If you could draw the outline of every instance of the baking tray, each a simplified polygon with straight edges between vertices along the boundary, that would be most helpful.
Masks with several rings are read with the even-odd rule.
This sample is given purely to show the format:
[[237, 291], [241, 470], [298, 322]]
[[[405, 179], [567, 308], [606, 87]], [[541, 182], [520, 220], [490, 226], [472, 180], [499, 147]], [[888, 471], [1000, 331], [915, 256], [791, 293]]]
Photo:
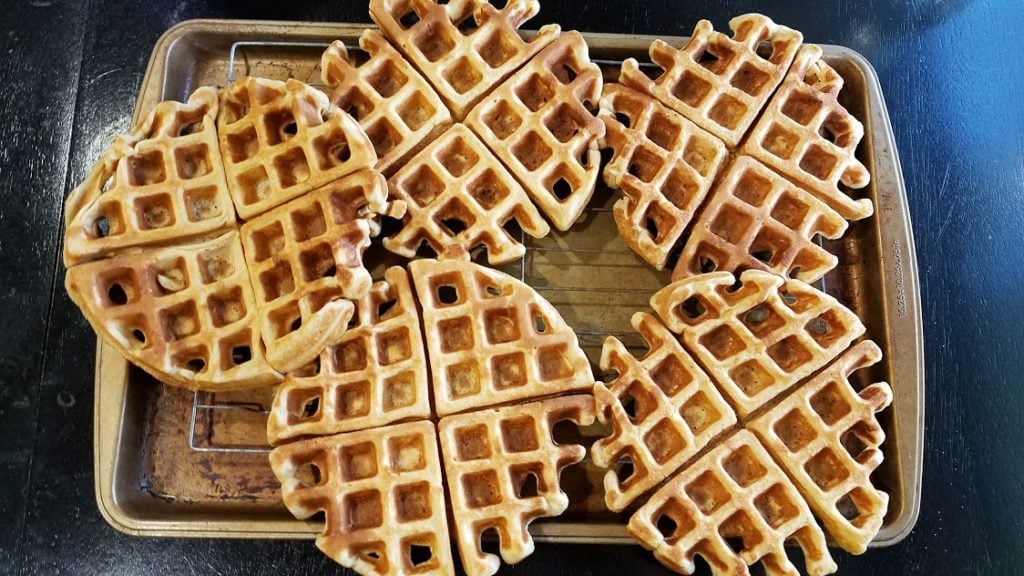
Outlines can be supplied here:
[[[323, 521], [297, 521], [286, 511], [267, 459], [265, 421], [273, 390], [210, 394], [165, 387], [125, 361], [113, 348], [98, 340], [95, 405], [95, 477], [98, 506], [110, 525], [127, 534], [152, 536], [275, 538], [315, 537]], [[883, 362], [856, 375], [860, 378], [891, 382], [895, 395], [892, 407], [879, 416], [888, 438], [881, 448], [887, 457], [872, 479], [890, 494], [890, 508], [873, 546], [890, 545], [904, 538], [916, 522], [920, 501], [923, 446], [923, 355], [917, 265], [902, 174], [880, 86], [871, 65], [855, 51], [835, 46], [823, 46], [826, 59], [846, 80], [842, 103], [865, 124], [866, 134], [858, 153], [873, 177], [865, 193], [875, 201], [876, 215], [851, 224], [845, 238], [824, 245], [839, 257], [839, 266], [823, 279], [822, 287], [864, 318], [869, 337], [879, 343], [885, 353]], [[628, 324], [633, 311], [647, 309], [649, 296], [668, 282], [669, 273], [654, 271], [619, 240], [610, 210], [614, 195], [600, 184], [589, 209], [568, 233], [555, 233], [541, 240], [526, 238], [527, 256], [506, 270], [525, 279], [553, 303], [575, 329], [588, 356], [596, 362], [604, 336], [616, 335], [629, 347], [643, 350], [643, 343]], [[330, 41], [341, 38], [351, 50], [366, 24], [312, 24], [194, 19], [173, 27], [156, 43], [137, 101], [135, 121], [164, 99], [182, 100], [201, 85], [223, 86], [244, 74], [280, 79], [293, 77], [319, 86], [319, 56]], [[572, 504], [559, 518], [538, 520], [529, 529], [540, 542], [631, 543], [624, 526], [629, 513], [611, 513], [603, 505], [602, 471], [587, 463], [567, 469], [562, 478]], [[602, 66], [606, 81], [615, 81], [620, 60], [631, 56], [647, 62], [647, 47], [654, 37], [585, 33], [593, 60]], [[366, 256], [378, 276], [390, 259], [377, 245]], [[661, 37], [675, 46], [685, 41], [684, 37]], [[602, 432], [592, 428], [583, 432], [589, 438]]]

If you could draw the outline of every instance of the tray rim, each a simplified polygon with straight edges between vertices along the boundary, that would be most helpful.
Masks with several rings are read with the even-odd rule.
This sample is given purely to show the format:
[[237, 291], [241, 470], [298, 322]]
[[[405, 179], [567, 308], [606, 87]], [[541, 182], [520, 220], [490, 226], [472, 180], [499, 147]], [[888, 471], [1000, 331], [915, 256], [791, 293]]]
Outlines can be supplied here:
[[[880, 193], [873, 218], [884, 219], [877, 227], [882, 240], [893, 240], [891, 255], [898, 278], [895, 294], [891, 293], [887, 273], [883, 285], [887, 316], [887, 332], [892, 332], [892, 308], [904, 310], [902, 332], [909, 332], [913, 361], [904, 371], [914, 376], [910, 385], [902, 381], [896, 394], [914, 400], [908, 409], [917, 424], [912, 431], [896, 430], [903, 451], [912, 452], [902, 463], [904, 508], [899, 517], [870, 543], [870, 547], [894, 546], [908, 536], [919, 518], [923, 476], [925, 383], [920, 284], [912, 224], [900, 159], [878, 76], [870, 62], [857, 51], [843, 46], [820, 44], [826, 55], [847, 57], [863, 72], [869, 96], [868, 123], [873, 143], [871, 151], [875, 165], [881, 161], [891, 163], [889, 184], [893, 189], [882, 207]], [[280, 538], [314, 539], [319, 530], [319, 523], [296, 520], [248, 520], [216, 519], [197, 521], [151, 519], [135, 515], [119, 504], [114, 475], [120, 457], [121, 431], [125, 410], [128, 362], [97, 335], [95, 370], [94, 419], [94, 478], [96, 502], [103, 518], [115, 529], [128, 535], [152, 537], [247, 538], [259, 539]], [[147, 93], [156, 69], [162, 70], [161, 86], [166, 85], [169, 58], [175, 43], [193, 34], [214, 32], [242, 34], [315, 35], [341, 31], [353, 32], [376, 27], [371, 23], [331, 23], [222, 19], [193, 19], [179, 22], [164, 32], [154, 45], [140, 86], [131, 122], [134, 126], [154, 95]], [[530, 530], [536, 541], [599, 544], [633, 544], [630, 538], [589, 532], [607, 525], [575, 525], [571, 535], [549, 532], [549, 524], [533, 524]], [[687, 36], [580, 32], [589, 40], [600, 40], [604, 48], [634, 49], [638, 43], [648, 44], [656, 37], [678, 46]], [[885, 244], [879, 246], [885, 261]]]

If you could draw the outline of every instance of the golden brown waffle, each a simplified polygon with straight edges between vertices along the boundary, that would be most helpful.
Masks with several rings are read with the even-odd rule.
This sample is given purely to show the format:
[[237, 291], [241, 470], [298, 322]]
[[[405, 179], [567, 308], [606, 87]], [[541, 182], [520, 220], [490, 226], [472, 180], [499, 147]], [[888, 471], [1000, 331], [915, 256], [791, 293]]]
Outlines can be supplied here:
[[830, 205], [848, 219], [862, 219], [874, 213], [870, 198], [853, 199], [849, 190], [863, 188], [870, 182], [870, 175], [865, 166], [856, 158], [856, 150], [864, 134], [863, 125], [840, 104], [838, 97], [844, 83], [843, 78], [824, 61], [820, 46], [808, 45], [802, 47], [786, 77], [746, 140], [743, 151], [790, 178]]
[[522, 257], [526, 248], [503, 228], [514, 218], [522, 230], [534, 237], [546, 236], [550, 229], [520, 185], [479, 139], [465, 125], [454, 125], [403, 166], [389, 181], [390, 196], [402, 200], [409, 206], [401, 229], [393, 236], [384, 240], [385, 248], [408, 258], [414, 257], [420, 245], [424, 242], [439, 255], [452, 245], [460, 245], [468, 251], [480, 244], [486, 246], [488, 261], [492, 264], [506, 263]]
[[257, 307], [248, 278], [238, 233], [232, 231], [215, 239], [189, 245], [138, 250], [101, 260], [80, 264], [67, 270], [65, 284], [67, 292], [89, 321], [94, 330], [132, 362], [166, 383], [187, 388], [217, 391], [270, 385], [280, 381], [281, 376], [268, 365], [264, 357], [257, 318]]
[[260, 311], [262, 334], [270, 364], [282, 372], [290, 372], [309, 364], [328, 346], [335, 344], [341, 336], [353, 313], [351, 300], [363, 297], [370, 288], [372, 281], [362, 262], [363, 251], [370, 245], [370, 237], [380, 232], [376, 214], [400, 215], [405, 206], [400, 202], [386, 204], [386, 183], [381, 173], [366, 169], [331, 183], [247, 222], [241, 231], [249, 271]]
[[600, 69], [590, 61], [587, 45], [579, 32], [569, 32], [551, 43], [482, 101], [466, 118], [466, 124], [472, 128], [518, 179], [547, 218], [560, 230], [567, 230], [579, 216], [591, 198], [600, 168], [598, 141], [604, 134], [605, 125], [592, 114], [585, 104], [589, 102], [596, 108], [601, 93], [602, 81]]
[[385, 280], [374, 284], [367, 295], [355, 302], [355, 324], [348, 327], [338, 344], [327, 348], [312, 367], [288, 375], [277, 391], [268, 421], [268, 440], [273, 445], [301, 436], [320, 436], [363, 429], [415, 418], [427, 418], [431, 415], [425, 354], [421, 336], [419, 317], [408, 274], [403, 268], [393, 267], [385, 271]]
[[469, 262], [467, 253], [462, 252], [441, 260], [414, 260], [409, 265], [423, 317], [424, 334], [430, 362], [436, 413], [441, 416], [476, 408], [575, 391], [589, 391], [594, 382], [589, 363], [572, 328], [567, 325], [553, 306], [527, 285], [503, 273]]
[[690, 40], [678, 51], [661, 40], [655, 40], [650, 47], [651, 60], [664, 71], [655, 81], [644, 74], [635, 59], [628, 59], [623, 62], [620, 78], [622, 84], [653, 96], [723, 141], [730, 147], [737, 146], [789, 68], [802, 41], [802, 33], [774, 23], [769, 17], [758, 14], [746, 14], [733, 18], [729, 23], [734, 38], [713, 30], [711, 23], [706, 20], [699, 21]]
[[434, 424], [423, 421], [300, 441], [275, 448], [270, 455], [271, 466], [282, 485], [283, 500], [290, 512], [300, 519], [307, 519], [319, 511], [325, 512], [325, 527], [315, 544], [330, 558], [364, 576], [421, 573], [453, 575], [440, 462]]
[[452, 120], [450, 113], [431, 86], [387, 41], [378, 31], [367, 29], [360, 38], [359, 45], [368, 55], [369, 59], [357, 67], [349, 63], [347, 49], [341, 41], [334, 41], [323, 54], [321, 63], [322, 77], [333, 104], [346, 112], [359, 122], [373, 145], [378, 158], [377, 169], [386, 174], [390, 174]]
[[[610, 337], [605, 340], [601, 360], [601, 370], [614, 372], [618, 375], [608, 386], [598, 381], [594, 388], [597, 415], [601, 422], [612, 424], [612, 435], [596, 440], [591, 449], [591, 456], [595, 465], [602, 468], [612, 468], [618, 464], [619, 471], [609, 470], [604, 479], [605, 501], [609, 509], [620, 512], [635, 499], [664, 480], [717, 436], [736, 423], [736, 415], [704, 372], [681, 347], [674, 336], [654, 317], [645, 313], [635, 313], [631, 323], [648, 344], [649, 352], [639, 359], [630, 354], [618, 339]], [[621, 469], [624, 462], [630, 463], [626, 472]]]
[[443, 3], [432, 0], [370, 0], [370, 15], [388, 39], [423, 73], [446, 103], [457, 120], [461, 120], [478, 101], [559, 34], [558, 25], [543, 26], [530, 41], [522, 40], [517, 29], [539, 11], [538, 0], [508, 0], [500, 10], [485, 0], [455, 0]]
[[246, 220], [348, 174], [375, 166], [377, 158], [370, 141], [354, 119], [330, 103], [323, 93], [293, 79], [284, 82], [246, 77], [235, 82], [221, 93], [221, 109], [217, 128], [229, 189], [239, 216]]
[[696, 568], [694, 558], [698, 555], [705, 559], [714, 575], [750, 575], [747, 567], [760, 562], [768, 576], [800, 574], [786, 555], [785, 541], [795, 541], [802, 549], [808, 574], [818, 576], [834, 573], [837, 568], [827, 548], [824, 536], [807, 506], [783, 471], [774, 462], [752, 433], [742, 429], [717, 446], [662, 487], [629, 521], [629, 532], [646, 548], [653, 550], [657, 559], [670, 568], [683, 574], [693, 574]]
[[185, 104], [169, 101], [160, 103], [130, 134], [118, 136], [84, 181], [67, 198], [65, 209], [66, 232], [64, 250], [64, 261], [66, 266], [120, 252], [128, 248], [185, 240], [226, 230], [234, 225], [235, 213], [228, 192], [215, 129], [218, 104], [215, 89], [204, 87], [196, 90]]
[[711, 186], [727, 155], [727, 150], [722, 142], [649, 96], [616, 84], [604, 86], [600, 116], [607, 130], [601, 146], [612, 148], [613, 156], [604, 169], [604, 180], [610, 187], [621, 190], [624, 196], [614, 204], [614, 216], [620, 235], [629, 247], [660, 271], [664, 268], [670, 253], [676, 246]]
[[874, 415], [892, 403], [892, 389], [885, 383], [874, 383], [856, 393], [848, 381], [851, 373], [877, 363], [882, 357], [880, 349], [872, 341], [862, 341], [845, 353], [840, 358], [769, 411], [750, 422], [749, 426], [757, 435], [794, 482], [839, 546], [855, 554], [862, 553], [881, 527], [888, 506], [888, 495], [872, 486], [870, 475], [883, 462], [883, 453], [878, 449], [885, 436]]
[[694, 225], [673, 273], [673, 280], [718, 270], [736, 272], [748, 269], [758, 269], [809, 282], [815, 282], [836, 266], [837, 258], [814, 241], [817, 234], [830, 239], [840, 238], [847, 228], [847, 222], [837, 213], [814, 196], [747, 156], [739, 156], [719, 179]]
[[563, 468], [581, 461], [586, 451], [582, 445], [556, 443], [552, 430], [559, 421], [570, 420], [581, 426], [592, 424], [594, 419], [593, 398], [588, 395], [574, 395], [537, 402], [450, 416], [441, 420], [438, 427], [451, 503], [454, 530], [463, 567], [468, 576], [487, 576], [496, 573], [501, 563], [497, 556], [482, 551], [480, 542], [492, 533], [498, 538], [501, 557], [506, 563], [516, 563], [533, 553], [534, 543], [526, 529], [535, 518], [559, 516], [567, 507], [570, 501], [558, 482]]
[[728, 272], [711, 273], [676, 282], [657, 292], [651, 299], [651, 305], [668, 328], [680, 336], [684, 346], [698, 360], [722, 391], [741, 417], [746, 416], [834, 359], [866, 330], [858, 317], [834, 298], [798, 280], [785, 280], [777, 275], [757, 270], [746, 270], [738, 279]]

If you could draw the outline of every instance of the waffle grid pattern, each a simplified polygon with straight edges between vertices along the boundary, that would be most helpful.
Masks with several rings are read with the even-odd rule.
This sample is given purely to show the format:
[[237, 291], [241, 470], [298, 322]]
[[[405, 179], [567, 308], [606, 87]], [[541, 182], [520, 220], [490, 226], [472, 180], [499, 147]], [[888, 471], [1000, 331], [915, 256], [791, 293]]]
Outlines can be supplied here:
[[762, 270], [810, 283], [815, 282], [836, 266], [838, 259], [814, 241], [818, 235], [831, 239], [839, 238], [847, 230], [847, 222], [837, 213], [815, 197], [781, 177], [750, 157], [740, 155], [717, 181], [686, 242], [673, 274], [674, 280], [718, 270], [730, 271], [752, 269]]
[[225, 174], [218, 149], [215, 120], [218, 112], [217, 94], [212, 88], [204, 87], [194, 91], [187, 103], [161, 102], [130, 134], [118, 137], [103, 158], [94, 166], [85, 182], [68, 196], [66, 219], [68, 226], [65, 242], [65, 264], [70, 267], [76, 263], [112, 254], [130, 248], [185, 240], [231, 228], [235, 215], [225, 180]]
[[704, 200], [728, 153], [721, 141], [652, 98], [621, 85], [606, 84], [602, 95], [600, 117], [607, 129], [601, 145], [613, 149], [612, 159], [604, 167], [604, 179], [609, 186], [621, 190], [624, 196], [614, 205], [614, 217], [621, 236], [628, 245], [658, 270], [663, 269], [671, 253], [680, 240], [697, 210]]
[[291, 513], [303, 520], [322, 510], [326, 516], [325, 531], [316, 540], [317, 547], [335, 561], [364, 575], [394, 575], [416, 573], [453, 574], [448, 535], [441, 469], [434, 424], [423, 421], [300, 441], [276, 448], [270, 455], [271, 464], [282, 486], [283, 500]]
[[331, 104], [323, 93], [295, 80], [283, 82], [245, 77], [227, 88], [221, 97], [221, 113], [218, 119], [220, 146], [229, 188], [239, 216], [246, 220], [346, 175], [376, 165], [377, 157], [369, 140], [356, 121]]
[[594, 389], [597, 414], [602, 423], [611, 423], [613, 434], [595, 441], [590, 456], [598, 467], [611, 468], [628, 458], [634, 473], [623, 480], [612, 469], [606, 474], [604, 482], [606, 504], [612, 511], [621, 511], [639, 496], [673, 474], [685, 462], [706, 446], [714, 438], [736, 423], [736, 415], [703, 371], [681, 347], [674, 336], [654, 317], [645, 313], [636, 313], [631, 323], [649, 345], [649, 352], [639, 359], [630, 354], [619, 340], [610, 336], [605, 342], [601, 359], [601, 370], [612, 370], [619, 376], [609, 384], [597, 383]]
[[414, 418], [425, 419], [431, 415], [425, 354], [420, 333], [419, 317], [408, 274], [403, 268], [394, 267], [385, 271], [385, 280], [374, 284], [366, 296], [356, 301], [353, 321], [337, 344], [326, 348], [311, 368], [289, 374], [278, 389], [268, 423], [268, 437], [272, 445], [301, 436], [326, 435], [363, 429]]
[[368, 54], [369, 59], [357, 67], [350, 63], [348, 51], [341, 41], [334, 41], [324, 53], [321, 60], [322, 79], [330, 96], [332, 104], [345, 111], [359, 123], [373, 144], [378, 160], [376, 168], [387, 176], [452, 121], [451, 115], [437, 94], [427, 82], [388, 42], [377, 30], [366, 30], [359, 39], [360, 48]]
[[388, 182], [392, 198], [403, 200], [408, 207], [401, 231], [383, 241], [388, 250], [409, 258], [414, 257], [419, 246], [424, 242], [439, 255], [454, 244], [470, 249], [481, 244], [486, 247], [488, 262], [492, 264], [508, 263], [525, 255], [525, 247], [504, 228], [514, 218], [522, 231], [534, 237], [546, 236], [550, 229], [521, 186], [475, 135], [464, 125], [458, 124], [451, 127], [403, 166]]
[[587, 451], [581, 446], [556, 444], [553, 437], [554, 424], [569, 419], [581, 427], [594, 422], [593, 402], [589, 395], [576, 395], [446, 417], [438, 425], [445, 467], [458, 546], [464, 569], [469, 574], [486, 576], [496, 572], [500, 564], [498, 558], [481, 550], [481, 536], [490, 529], [497, 532], [502, 559], [509, 563], [517, 563], [533, 552], [534, 544], [527, 530], [531, 521], [539, 517], [558, 516], [568, 507], [569, 499], [559, 486], [559, 474], [564, 467], [580, 462]]

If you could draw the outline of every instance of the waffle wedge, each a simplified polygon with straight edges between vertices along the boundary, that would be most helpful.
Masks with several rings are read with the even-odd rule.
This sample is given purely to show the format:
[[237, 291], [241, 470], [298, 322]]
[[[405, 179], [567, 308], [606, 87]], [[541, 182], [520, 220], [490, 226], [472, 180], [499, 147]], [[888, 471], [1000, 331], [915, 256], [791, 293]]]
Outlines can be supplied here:
[[561, 487], [559, 476], [563, 468], [581, 461], [586, 453], [584, 446], [556, 443], [551, 432], [557, 422], [569, 420], [583, 427], [594, 421], [593, 400], [589, 395], [576, 395], [446, 417], [440, 421], [438, 427], [451, 503], [454, 530], [463, 567], [468, 576], [488, 576], [496, 573], [501, 563], [497, 556], [481, 551], [481, 540], [492, 533], [498, 538], [501, 557], [507, 563], [516, 563], [533, 553], [534, 543], [526, 529], [535, 518], [559, 516], [568, 507], [569, 499]]
[[673, 283], [656, 293], [651, 300], [651, 306], [669, 329], [679, 335], [684, 346], [705, 368], [741, 417], [746, 416], [834, 359], [866, 330], [855, 314], [832, 297], [798, 280], [786, 280], [776, 275], [757, 270], [747, 270], [737, 279], [729, 272], [719, 272], [701, 275]]
[[386, 183], [382, 175], [374, 170], [364, 169], [327, 185], [265, 213], [243, 225], [241, 231], [248, 268], [259, 306], [263, 338], [270, 364], [282, 372], [297, 370], [310, 363], [327, 347], [338, 342], [353, 313], [352, 300], [363, 297], [370, 288], [372, 281], [362, 262], [362, 254], [370, 244], [370, 238], [379, 232], [378, 214], [400, 215], [405, 206], [400, 202], [386, 204]]
[[872, 341], [863, 341], [853, 347], [811, 380], [804, 384], [769, 411], [748, 423], [777, 461], [787, 472], [836, 542], [846, 550], [856, 554], [863, 553], [881, 526], [888, 506], [888, 495], [872, 486], [870, 475], [884, 460], [879, 447], [885, 436], [874, 415], [892, 403], [892, 389], [885, 383], [870, 384], [857, 393], [848, 381], [852, 373], [877, 363], [881, 358], [881, 350]]
[[291, 513], [302, 520], [322, 510], [325, 514], [325, 528], [316, 540], [316, 546], [334, 561], [364, 576], [415, 574], [453, 574], [440, 462], [434, 424], [423, 421], [299, 441], [275, 448], [270, 454], [270, 463], [281, 484], [284, 503]]
[[845, 217], [854, 220], [870, 216], [874, 211], [870, 198], [853, 198], [853, 189], [862, 189], [870, 182], [870, 172], [856, 157], [856, 150], [864, 134], [863, 126], [837, 99], [845, 81], [823, 58], [821, 48], [814, 45], [802, 46], [786, 77], [746, 140], [743, 151], [783, 174], [816, 195]]
[[764, 270], [810, 283], [816, 281], [836, 266], [837, 258], [814, 241], [816, 236], [832, 239], [840, 238], [847, 229], [847, 222], [826, 204], [748, 156], [738, 156], [717, 181], [688, 238], [673, 272], [673, 280], [714, 271], [739, 272], [748, 269]]
[[385, 35], [432, 84], [457, 120], [461, 120], [477, 102], [559, 34], [558, 25], [543, 26], [529, 42], [521, 38], [518, 32], [519, 27], [537, 13], [540, 7], [538, 0], [509, 0], [499, 9], [486, 0], [458, 0], [447, 2], [431, 0], [370, 0], [370, 15]]
[[409, 264], [422, 314], [425, 339], [429, 356], [436, 414], [443, 416], [471, 409], [551, 395], [590, 390], [594, 381], [588, 360], [579, 345], [576, 335], [551, 305], [530, 287], [506, 274], [469, 262], [467, 253], [462, 253], [440, 260], [415, 260]]
[[286, 82], [246, 77], [237, 81], [222, 92], [217, 128], [229, 189], [239, 216], [246, 220], [348, 174], [375, 166], [377, 159], [372, 144], [357, 123], [343, 111], [331, 105], [323, 93], [292, 78]]
[[403, 268], [393, 267], [385, 271], [385, 280], [374, 284], [367, 295], [355, 301], [354, 325], [349, 325], [338, 343], [325, 349], [313, 366], [290, 374], [278, 388], [268, 421], [268, 440], [273, 445], [301, 436], [320, 436], [375, 427], [413, 418], [427, 418], [431, 415], [426, 364], [417, 309], [408, 273]]
[[[596, 441], [590, 451], [595, 466], [609, 469], [619, 463], [619, 471], [609, 470], [604, 479], [606, 505], [613, 511], [621, 511], [639, 496], [664, 480], [717, 436], [737, 423], [735, 413], [694, 360], [683, 350], [673, 334], [651, 315], [637, 312], [632, 319], [632, 324], [648, 344], [649, 352], [639, 359], [630, 354], [618, 339], [610, 337], [605, 340], [601, 358], [601, 370], [614, 370], [617, 376], [608, 386], [598, 381], [594, 388], [597, 415], [601, 423], [612, 425], [612, 434]], [[624, 478], [621, 464], [628, 461], [633, 472]]]
[[69, 194], [65, 207], [66, 232], [64, 250], [65, 266], [118, 253], [130, 248], [183, 241], [228, 230], [235, 224], [235, 213], [229, 196], [215, 130], [218, 103], [216, 91], [208, 86], [196, 90], [186, 103], [162, 102], [129, 134], [116, 137], [102, 158], [91, 170], [86, 180]]
[[142, 249], [72, 267], [66, 272], [65, 287], [70, 297], [82, 311], [96, 332], [120, 351], [122, 355], [163, 382], [186, 388], [215, 391], [264, 386], [279, 382], [282, 378], [265, 360], [261, 343], [256, 303], [246, 270], [238, 232], [232, 231], [215, 239], [183, 246]]
[[705, 558], [714, 576], [749, 575], [748, 567], [760, 562], [768, 576], [798, 576], [798, 571], [786, 555], [785, 541], [795, 541], [803, 551], [807, 573], [816, 576], [834, 573], [837, 568], [827, 548], [824, 536], [796, 489], [750, 431], [741, 430], [717, 446], [662, 487], [630, 518], [628, 530], [645, 548], [653, 550], [656, 558], [671, 569], [683, 574], [694, 574], [696, 567], [693, 559], [698, 555]]
[[758, 14], [744, 14], [729, 21], [734, 37], [715, 31], [707, 20], [699, 21], [689, 41], [678, 50], [660, 40], [655, 40], [650, 47], [651, 60], [664, 72], [654, 81], [643, 73], [634, 58], [623, 61], [620, 78], [622, 84], [653, 96], [723, 141], [731, 148], [736, 148], [788, 70], [802, 41], [802, 33], [774, 23], [769, 17]]
[[514, 174], [540, 209], [557, 229], [566, 230], [576, 221], [592, 196], [600, 168], [598, 141], [604, 134], [605, 127], [584, 104], [589, 103], [596, 107], [601, 93], [602, 79], [600, 69], [590, 61], [588, 48], [582, 36], [573, 30], [552, 42], [482, 101], [466, 118], [466, 122]]
[[400, 230], [394, 236], [384, 239], [384, 245], [388, 250], [409, 258], [414, 257], [420, 245], [425, 243], [438, 254], [456, 244], [468, 250], [482, 244], [487, 248], [487, 259], [492, 264], [504, 263], [523, 257], [526, 248], [503, 228], [514, 219], [522, 230], [534, 237], [546, 236], [551, 230], [521, 186], [473, 133], [463, 125], [454, 125], [403, 166], [389, 181], [390, 196], [405, 202], [408, 208]]
[[359, 47], [368, 54], [369, 59], [357, 67], [350, 63], [347, 49], [341, 41], [334, 41], [324, 53], [321, 60], [322, 77], [332, 104], [345, 111], [359, 123], [372, 143], [378, 158], [376, 168], [387, 175], [391, 173], [453, 120], [450, 113], [428, 82], [387, 41], [378, 31], [367, 29], [359, 39]]
[[721, 141], [647, 95], [617, 84], [607, 84], [603, 91], [600, 116], [607, 130], [600, 146], [612, 148], [613, 154], [603, 173], [606, 184], [622, 191], [623, 197], [614, 204], [613, 213], [620, 235], [629, 247], [657, 269], [661, 270], [706, 196], [727, 155], [727, 150]]

